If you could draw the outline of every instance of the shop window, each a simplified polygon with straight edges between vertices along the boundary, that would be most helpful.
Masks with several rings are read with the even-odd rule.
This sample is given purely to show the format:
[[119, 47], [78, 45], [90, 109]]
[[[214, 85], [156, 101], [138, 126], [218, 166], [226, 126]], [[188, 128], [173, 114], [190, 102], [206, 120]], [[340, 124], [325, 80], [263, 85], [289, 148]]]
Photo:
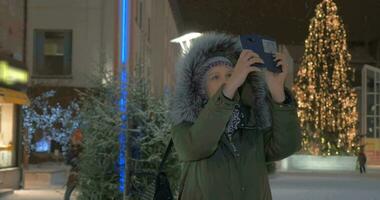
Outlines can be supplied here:
[[16, 165], [16, 145], [15, 122], [15, 118], [14, 105], [12, 104], [0, 104], [0, 168], [13, 167]]
[[70, 76], [72, 71], [72, 66], [71, 62], [72, 58], [72, 30], [57, 31], [35, 30], [34, 33], [34, 55], [33, 76], [36, 77], [42, 76], [45, 77], [49, 77], [62, 76], [60, 77]]

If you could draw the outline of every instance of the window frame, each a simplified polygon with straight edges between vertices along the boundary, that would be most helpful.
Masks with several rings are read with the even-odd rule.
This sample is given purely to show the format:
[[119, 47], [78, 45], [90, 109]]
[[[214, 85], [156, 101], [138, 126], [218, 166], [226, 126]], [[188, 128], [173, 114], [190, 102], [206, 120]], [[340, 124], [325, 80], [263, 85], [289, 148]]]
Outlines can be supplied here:
[[[65, 79], [72, 79], [73, 71], [73, 66], [72, 62], [73, 56], [73, 29], [33, 29], [33, 64], [31, 72], [31, 78], [42, 78]], [[39, 66], [41, 62], [43, 63], [45, 58], [44, 57], [44, 46], [46, 37], [45, 34], [49, 32], [58, 32], [64, 34], [64, 64], [63, 62], [64, 71], [68, 71], [68, 73], [62, 74], [51, 74], [53, 75], [45, 74], [40, 74], [41, 68], [46, 66]], [[40, 34], [44, 34], [42, 38]], [[42, 58], [42, 61], [38, 60]]]

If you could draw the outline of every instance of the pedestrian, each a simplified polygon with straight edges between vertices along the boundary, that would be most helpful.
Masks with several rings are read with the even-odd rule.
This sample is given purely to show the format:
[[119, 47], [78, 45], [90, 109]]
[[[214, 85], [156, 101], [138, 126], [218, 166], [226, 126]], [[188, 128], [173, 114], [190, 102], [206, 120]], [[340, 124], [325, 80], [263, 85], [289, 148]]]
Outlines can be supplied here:
[[363, 148], [361, 148], [359, 153], [358, 155], [358, 159], [360, 171], [361, 174], [366, 173], [366, 169], [365, 167], [367, 159], [367, 158], [364, 152]]
[[183, 162], [183, 169], [181, 178], [182, 188], [179, 195], [182, 200], [272, 200], [266, 163], [280, 160], [294, 153], [300, 149], [301, 137], [296, 107], [296, 103], [290, 90], [284, 87], [288, 72], [288, 66], [282, 53], [275, 54], [273, 58], [284, 71], [278, 74], [253, 66], [263, 62], [259, 55], [252, 51], [242, 49], [238, 37], [222, 33], [209, 32], [195, 40], [190, 49], [177, 63], [177, 76], [176, 87], [171, 106], [171, 116], [174, 123], [172, 130], [172, 137], [179, 160]]
[[67, 164], [71, 165], [71, 170], [70, 168], [69, 174], [66, 185], [66, 188], [64, 196], [64, 200], [70, 200], [73, 192], [75, 189], [78, 183], [79, 179], [79, 163], [80, 155], [83, 150], [83, 135], [80, 129], [79, 128], [75, 130], [74, 131], [70, 138], [69, 149], [67, 153], [66, 160]]

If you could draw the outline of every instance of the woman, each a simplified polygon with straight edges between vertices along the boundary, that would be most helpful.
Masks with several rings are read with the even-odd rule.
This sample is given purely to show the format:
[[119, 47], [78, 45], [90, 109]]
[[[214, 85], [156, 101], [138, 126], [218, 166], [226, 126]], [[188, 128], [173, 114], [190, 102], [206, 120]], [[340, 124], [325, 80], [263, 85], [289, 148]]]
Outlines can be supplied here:
[[188, 53], [181, 58], [177, 65], [178, 69], [176, 91], [173, 99], [171, 115], [175, 125], [172, 129], [172, 139], [180, 160], [184, 163], [182, 178], [184, 185], [180, 199], [188, 200], [272, 200], [267, 174], [266, 163], [282, 159], [299, 150], [301, 138], [296, 109], [296, 105], [290, 91], [283, 86], [288, 72], [288, 67], [281, 54], [276, 54], [274, 58], [283, 69], [282, 73], [277, 74], [257, 68], [255, 64], [263, 63], [262, 59], [255, 53], [249, 50], [242, 50], [238, 37], [216, 33], [207, 33], [195, 41]]

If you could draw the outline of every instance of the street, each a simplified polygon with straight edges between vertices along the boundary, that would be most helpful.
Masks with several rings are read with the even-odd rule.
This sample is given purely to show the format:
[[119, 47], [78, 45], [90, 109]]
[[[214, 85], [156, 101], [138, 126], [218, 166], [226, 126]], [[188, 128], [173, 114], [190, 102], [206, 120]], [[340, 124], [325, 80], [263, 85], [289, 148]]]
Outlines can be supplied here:
[[[361, 176], [360, 174], [344, 173], [337, 174], [329, 173], [279, 173], [271, 177], [270, 183], [272, 188], [273, 200], [380, 200], [380, 173], [371, 173]], [[62, 188], [46, 190], [23, 190], [15, 191], [14, 194], [1, 198], [1, 200], [62, 200], [64, 192]]]

